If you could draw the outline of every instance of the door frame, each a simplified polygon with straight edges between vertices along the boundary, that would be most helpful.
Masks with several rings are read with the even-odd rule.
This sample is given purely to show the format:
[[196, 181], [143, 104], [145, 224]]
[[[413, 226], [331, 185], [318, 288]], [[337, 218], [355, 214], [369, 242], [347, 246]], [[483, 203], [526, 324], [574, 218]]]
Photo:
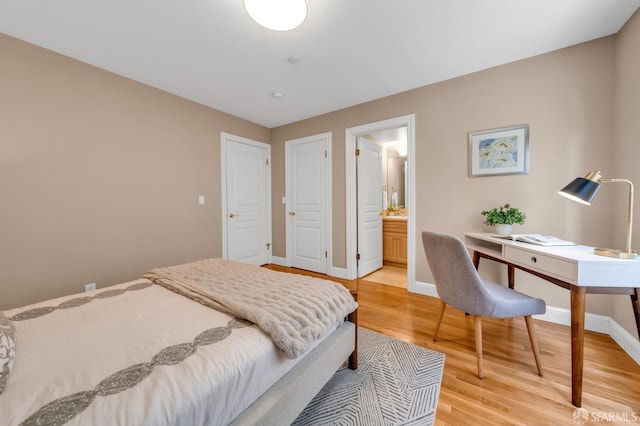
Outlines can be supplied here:
[[[271, 194], [272, 190], [271, 185], [271, 146], [265, 143], [223, 132], [221, 132], [221, 202], [222, 224], [222, 258], [228, 259], [228, 237], [227, 233], [228, 219], [227, 192], [227, 144], [231, 142], [238, 142], [266, 150], [268, 163], [267, 166], [267, 204], [266, 208], [267, 222], [267, 237], [270, 244], [272, 243], [272, 203]], [[272, 244], [268, 252], [268, 262], [272, 263]]]
[[415, 208], [415, 113], [345, 129], [346, 193], [346, 254], [347, 258], [346, 267], [347, 279], [357, 279], [357, 262], [356, 258], [357, 240], [357, 208], [356, 197], [357, 193], [356, 180], [356, 158], [355, 153], [357, 137], [373, 132], [401, 127], [407, 127], [407, 157], [408, 171], [406, 192], [407, 196], [406, 205], [408, 218], [407, 223], [408, 244], [407, 275], [408, 290], [415, 293], [415, 245], [416, 241], [415, 230], [416, 219]]
[[319, 139], [325, 139], [327, 152], [326, 156], [327, 160], [325, 164], [326, 168], [326, 179], [325, 183], [326, 187], [326, 195], [324, 205], [324, 216], [326, 220], [325, 238], [327, 255], [326, 260], [326, 271], [327, 275], [331, 275], [332, 267], [332, 165], [332, 132], [327, 132], [296, 139], [285, 141], [285, 221], [286, 225], [285, 230], [286, 257], [285, 262], [287, 267], [291, 267], [292, 262], [291, 241], [293, 237], [291, 230], [291, 222], [288, 216], [290, 209], [291, 179], [291, 147], [298, 144], [307, 143]]

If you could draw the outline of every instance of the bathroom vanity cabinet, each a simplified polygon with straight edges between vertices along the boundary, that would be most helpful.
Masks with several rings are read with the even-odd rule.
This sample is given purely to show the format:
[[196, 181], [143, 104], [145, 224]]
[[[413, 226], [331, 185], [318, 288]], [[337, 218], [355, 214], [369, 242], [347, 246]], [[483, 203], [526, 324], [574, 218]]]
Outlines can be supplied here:
[[383, 263], [385, 264], [406, 266], [407, 262], [407, 222], [406, 218], [392, 217], [383, 217]]

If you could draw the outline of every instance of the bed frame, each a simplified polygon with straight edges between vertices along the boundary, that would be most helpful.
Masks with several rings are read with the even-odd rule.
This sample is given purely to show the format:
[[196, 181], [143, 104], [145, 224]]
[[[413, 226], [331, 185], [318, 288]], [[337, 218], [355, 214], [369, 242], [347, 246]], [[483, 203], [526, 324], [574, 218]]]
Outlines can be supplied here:
[[[348, 367], [353, 370], [357, 369], [357, 326], [357, 310], [349, 315], [348, 319], [320, 344], [295, 365], [290, 371], [234, 420], [230, 424], [234, 426], [265, 425], [276, 425], [291, 424], [335, 373], [348, 360]], [[352, 295], [357, 302], [357, 295], [356, 291], [351, 291]]]

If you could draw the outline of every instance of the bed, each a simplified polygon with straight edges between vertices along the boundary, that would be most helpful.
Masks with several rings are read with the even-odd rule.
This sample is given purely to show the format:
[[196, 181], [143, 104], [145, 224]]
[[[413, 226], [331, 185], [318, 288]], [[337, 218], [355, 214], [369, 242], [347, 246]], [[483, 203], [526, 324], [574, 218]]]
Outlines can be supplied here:
[[[0, 423], [10, 425], [33, 424], [68, 425], [209, 425], [290, 424], [347, 358], [351, 368], [356, 368], [356, 323], [344, 320], [348, 314], [354, 320], [357, 304], [345, 288], [330, 281], [279, 272], [219, 259], [206, 260], [151, 271], [140, 279], [91, 292], [59, 298], [4, 312], [4, 322], [0, 318], [0, 356], [3, 344], [2, 330], [14, 329], [17, 336], [12, 368], [0, 397]], [[316, 318], [328, 325], [323, 332], [316, 322]]]

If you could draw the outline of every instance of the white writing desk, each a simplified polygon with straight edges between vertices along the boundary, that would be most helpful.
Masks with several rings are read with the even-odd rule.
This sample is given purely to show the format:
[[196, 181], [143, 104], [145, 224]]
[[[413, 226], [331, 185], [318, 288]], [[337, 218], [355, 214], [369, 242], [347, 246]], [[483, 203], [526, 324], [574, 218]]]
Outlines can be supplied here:
[[587, 293], [612, 294], [630, 294], [639, 335], [640, 333], [640, 309], [638, 299], [638, 288], [640, 288], [640, 258], [631, 260], [605, 257], [593, 254], [593, 247], [581, 245], [546, 247], [496, 237], [492, 234], [480, 233], [465, 233], [465, 245], [473, 251], [473, 263], [478, 269], [480, 259], [484, 258], [506, 264], [508, 268], [508, 282], [510, 288], [514, 288], [515, 267], [569, 290], [571, 301], [572, 392], [572, 403], [577, 407], [581, 407], [584, 346], [585, 300]]

